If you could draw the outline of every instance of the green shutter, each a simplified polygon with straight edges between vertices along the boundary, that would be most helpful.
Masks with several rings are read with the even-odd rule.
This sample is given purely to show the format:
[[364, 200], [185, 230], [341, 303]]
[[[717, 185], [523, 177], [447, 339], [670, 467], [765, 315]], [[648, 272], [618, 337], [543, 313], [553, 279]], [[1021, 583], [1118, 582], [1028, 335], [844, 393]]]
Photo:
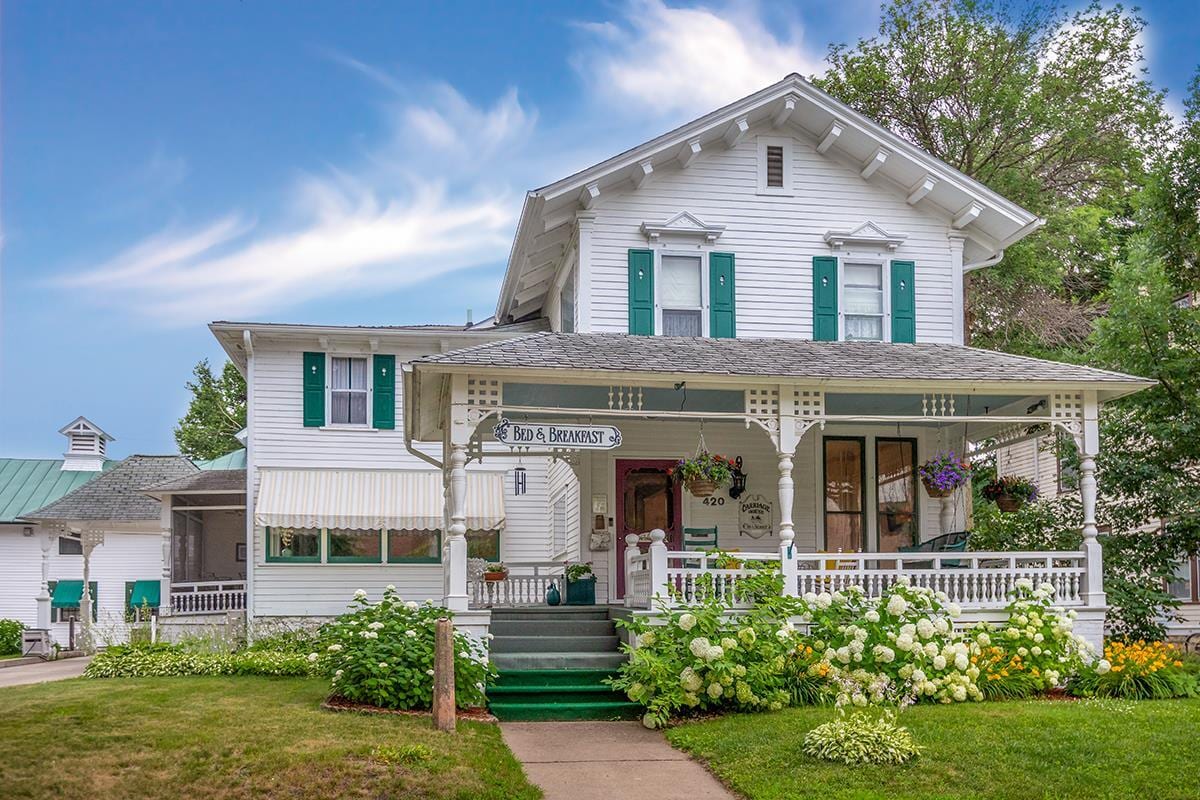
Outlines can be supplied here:
[[630, 334], [645, 335], [653, 335], [655, 326], [654, 321], [654, 262], [653, 251], [647, 250], [629, 249], [628, 254], [628, 330]]
[[836, 257], [826, 256], [813, 257], [813, 340], [818, 341], [836, 341], [838, 337], [838, 267]]
[[303, 357], [303, 426], [308, 427], [321, 427], [325, 425], [325, 354], [320, 352], [304, 352]]
[[395, 429], [395, 394], [396, 390], [395, 355], [388, 355], [376, 354], [373, 358], [373, 427], [377, 429]]
[[915, 343], [915, 299], [914, 286], [915, 264], [911, 261], [891, 261], [891, 302], [892, 342], [901, 343]]
[[730, 253], [713, 253], [709, 254], [709, 268], [710, 284], [709, 291], [710, 313], [710, 336], [714, 338], [736, 338], [735, 283], [734, 255]]

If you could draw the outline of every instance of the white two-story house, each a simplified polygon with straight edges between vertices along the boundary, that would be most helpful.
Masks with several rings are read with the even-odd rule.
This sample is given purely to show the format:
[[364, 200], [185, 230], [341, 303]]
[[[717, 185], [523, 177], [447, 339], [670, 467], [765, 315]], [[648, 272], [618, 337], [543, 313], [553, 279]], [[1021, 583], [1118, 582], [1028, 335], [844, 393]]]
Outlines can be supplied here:
[[[1056, 584], [1060, 602], [1080, 609], [1081, 630], [1098, 640], [1105, 606], [1093, 515], [1098, 411], [1103, 402], [1150, 385], [1137, 377], [964, 347], [963, 275], [999, 262], [1006, 247], [1039, 228], [1040, 219], [794, 76], [526, 196], [493, 319], [472, 327], [343, 327], [217, 322], [210, 328], [249, 381], [246, 495], [248, 612], [254, 618], [337, 614], [357, 588], [376, 595], [392, 583], [407, 597], [445, 604], [462, 624], [482, 628], [498, 606], [542, 603], [566, 560], [592, 563], [599, 605], [648, 610], [657, 596], [698, 591], [697, 575], [711, 570], [737, 599], [738, 567], [717, 568], [698, 552], [718, 549], [782, 563], [786, 593], [854, 584], [876, 592], [902, 572], [945, 591], [974, 614], [1002, 609], [1013, 580], [1024, 575]], [[965, 497], [930, 498], [914, 468], [941, 450], [963, 453], [970, 442], [1003, 438], [1030, 424], [1027, 409], [1038, 402], [1045, 424], [1076, 439], [1084, 456], [1080, 479], [1087, 515], [1082, 552], [989, 557], [960, 553], [897, 557], [898, 550], [967, 527]], [[669, 476], [675, 462], [702, 448], [741, 461], [736, 484], [696, 497]], [[504, 560], [510, 578], [486, 583], [473, 559]]]

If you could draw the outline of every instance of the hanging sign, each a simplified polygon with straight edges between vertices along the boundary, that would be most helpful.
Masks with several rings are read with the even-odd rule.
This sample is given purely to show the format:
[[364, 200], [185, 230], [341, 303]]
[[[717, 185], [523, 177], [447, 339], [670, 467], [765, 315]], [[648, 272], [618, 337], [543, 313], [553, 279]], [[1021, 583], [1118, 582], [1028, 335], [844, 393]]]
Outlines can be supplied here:
[[610, 425], [588, 425], [515, 422], [505, 418], [492, 428], [496, 441], [512, 447], [535, 447], [577, 449], [614, 449], [623, 442], [620, 429]]
[[773, 503], [761, 494], [756, 494], [743, 498], [739, 504], [739, 533], [755, 539], [763, 538], [773, 532]]

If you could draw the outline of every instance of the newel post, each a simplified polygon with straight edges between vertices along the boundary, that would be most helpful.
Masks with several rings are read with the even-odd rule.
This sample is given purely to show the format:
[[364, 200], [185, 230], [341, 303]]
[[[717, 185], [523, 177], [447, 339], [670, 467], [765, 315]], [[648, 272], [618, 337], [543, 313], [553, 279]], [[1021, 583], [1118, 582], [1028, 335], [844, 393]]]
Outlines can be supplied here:
[[627, 607], [632, 607], [634, 603], [631, 589], [633, 573], [632, 565], [633, 559], [640, 554], [639, 542], [639, 538], [637, 534], [631, 533], [625, 536], [626, 548], [624, 552], [624, 585], [625, 589], [624, 604]]
[[672, 605], [667, 569], [667, 548], [664, 541], [666, 533], [661, 529], [655, 529], [650, 532], [651, 543], [649, 549], [650, 561], [650, 596], [669, 606]]

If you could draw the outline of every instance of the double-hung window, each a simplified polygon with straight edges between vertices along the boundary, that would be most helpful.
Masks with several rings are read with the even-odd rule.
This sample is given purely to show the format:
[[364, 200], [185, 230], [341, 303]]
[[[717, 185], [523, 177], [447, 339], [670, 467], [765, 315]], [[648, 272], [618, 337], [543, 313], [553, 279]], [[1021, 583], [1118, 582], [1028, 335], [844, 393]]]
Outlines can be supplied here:
[[659, 299], [662, 311], [661, 335], [697, 337], [703, 336], [703, 319], [704, 313], [702, 283], [702, 259], [698, 256], [665, 255], [661, 256]]
[[330, 358], [331, 379], [330, 384], [330, 423], [337, 425], [368, 425], [368, 362], [366, 358], [334, 356]]
[[846, 262], [843, 266], [843, 339], [848, 340], [884, 341], [885, 324], [884, 269], [881, 263]]

